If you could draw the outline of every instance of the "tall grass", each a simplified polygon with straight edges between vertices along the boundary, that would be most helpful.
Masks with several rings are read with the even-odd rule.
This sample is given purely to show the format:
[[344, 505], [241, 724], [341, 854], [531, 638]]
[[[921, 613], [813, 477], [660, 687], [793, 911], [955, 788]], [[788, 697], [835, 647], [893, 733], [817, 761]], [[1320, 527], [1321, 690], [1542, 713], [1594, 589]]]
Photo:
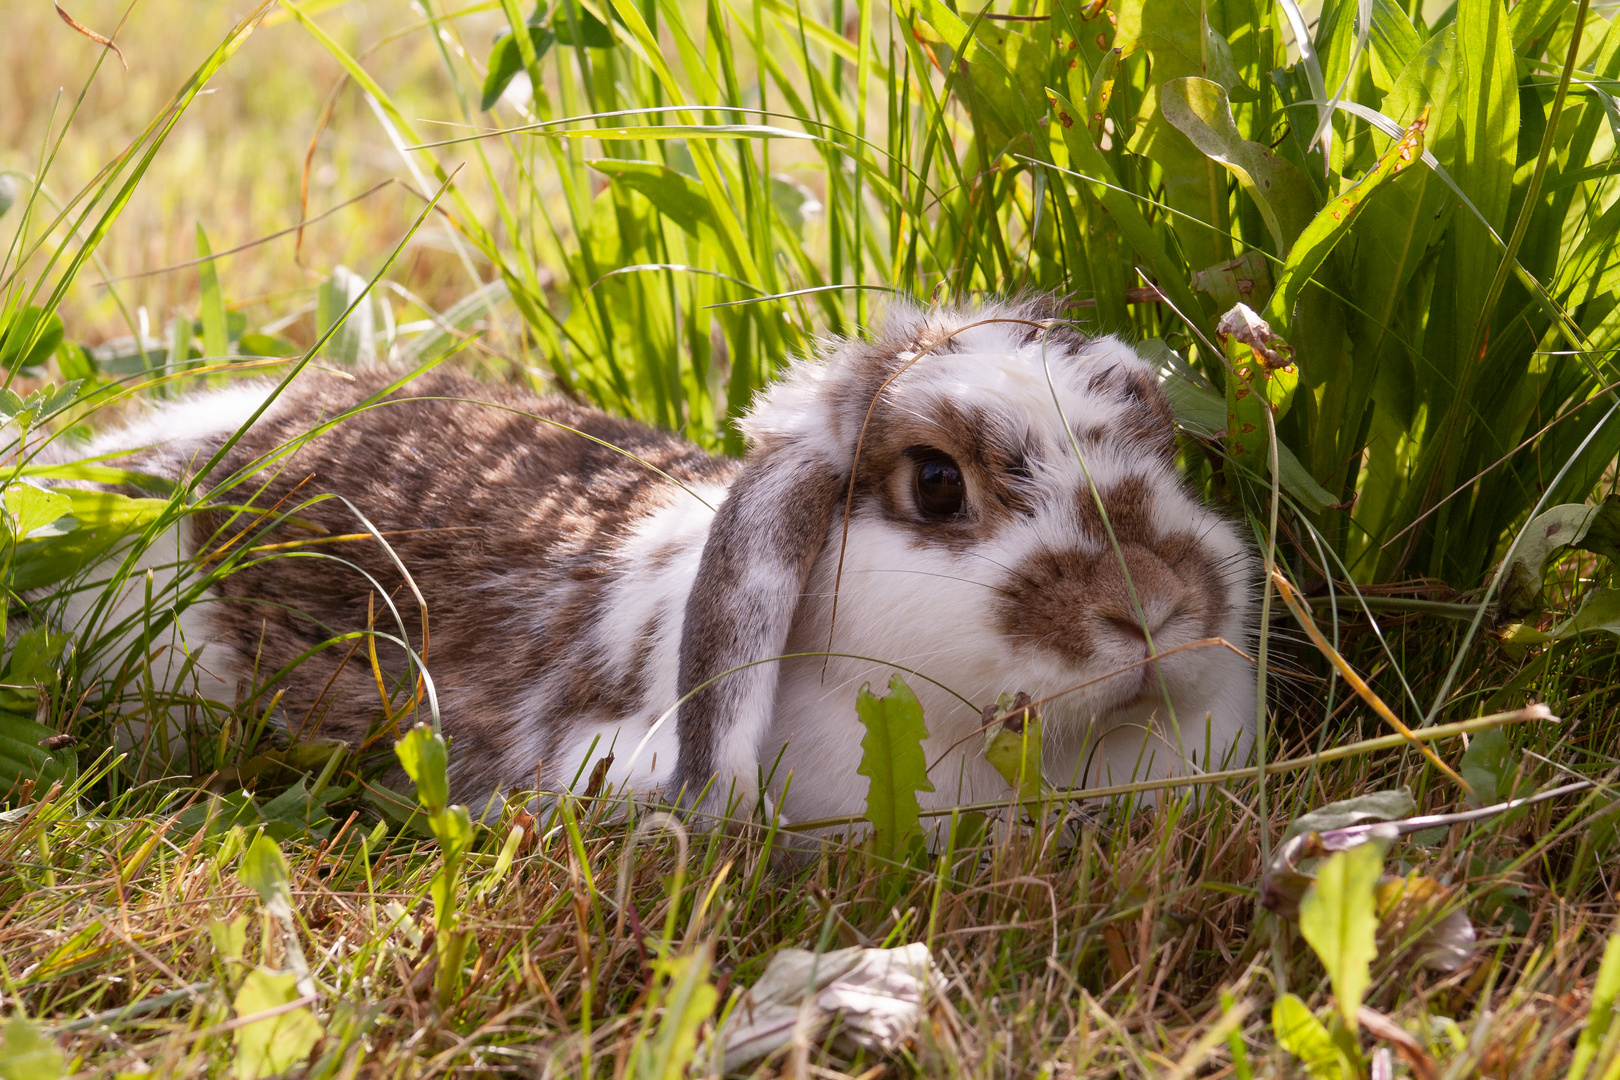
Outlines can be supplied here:
[[[819, 9], [781, 3], [580, 2], [524, 10], [502, 2], [516, 35], [494, 51], [496, 77], [479, 71], [480, 43], [445, 52], [459, 90], [459, 124], [500, 131], [461, 135], [435, 125], [418, 161], [469, 153], [491, 170], [510, 160], [517, 182], [499, 185], [500, 267], [555, 385], [735, 452], [734, 418], [784, 355], [818, 331], [849, 332], [891, 293], [926, 300], [1045, 288], [1072, 296], [1077, 319], [1099, 330], [1168, 339], [1218, 393], [1231, 381], [1214, 337], [1217, 317], [1239, 300], [1266, 314], [1293, 349], [1299, 380], [1277, 418], [1294, 502], [1343, 568], [1366, 584], [1426, 575], [1471, 588], [1540, 496], [1578, 502], [1599, 482], [1620, 438], [1604, 421], [1614, 374], [1612, 156], [1617, 32], [1585, 3], [1466, 1], [1438, 13], [1385, 0], [1365, 6], [1330, 0], [1311, 29], [1291, 2], [1131, 0], [1114, 5], [1012, 3], [1005, 11], [960, 12], [940, 1], [894, 10], [858, 1]], [[1384, 184], [1356, 186], [1427, 108], [1422, 160]], [[1240, 487], [1266, 473], [1263, 450], [1216, 424], [1208, 448], [1241, 461], [1221, 471]], [[1601, 426], [1554, 492], [1544, 490], [1559, 466]]]

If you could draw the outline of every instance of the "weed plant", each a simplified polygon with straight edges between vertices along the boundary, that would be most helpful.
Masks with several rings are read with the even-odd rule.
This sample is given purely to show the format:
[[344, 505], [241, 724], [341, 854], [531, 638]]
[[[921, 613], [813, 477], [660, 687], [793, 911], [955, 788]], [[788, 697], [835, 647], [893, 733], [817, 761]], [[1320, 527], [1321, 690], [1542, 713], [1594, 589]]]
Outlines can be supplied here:
[[[378, 22], [345, 22], [355, 5], [308, 0], [255, 7], [72, 195], [54, 189], [90, 152], [78, 132], [106, 122], [104, 52], [37, 148], [10, 146], [0, 336], [6, 420], [4, 667], [0, 667], [0, 1076], [229, 1074], [618, 1076], [703, 1072], [699, 1041], [778, 948], [929, 943], [951, 980], [898, 1056], [855, 1052], [803, 1031], [756, 1074], [876, 1075], [1620, 1077], [1614, 782], [1620, 739], [1606, 518], [1581, 517], [1570, 541], [1582, 550], [1545, 568], [1523, 546], [1545, 511], [1609, 493], [1620, 423], [1613, 420], [1620, 28], [1586, 0], [1325, 1], [1313, 21], [1292, 0], [1012, 0], [996, 10], [866, 0], [510, 0], [365, 6]], [[243, 477], [209, 492], [109, 469], [71, 447], [130, 401], [309, 365], [466, 363], [682, 432], [710, 449], [742, 448], [732, 421], [788, 355], [903, 298], [920, 302], [1052, 289], [1068, 296], [1074, 320], [1125, 334], [1174, 372], [1185, 466], [1210, 496], [1249, 518], [1267, 566], [1293, 582], [1322, 623], [1322, 648], [1288, 629], [1267, 583], [1259, 666], [1271, 705], [1259, 769], [1116, 804], [958, 813], [945, 851], [811, 841], [812, 855], [790, 858], [772, 822], [705, 833], [611, 797], [523, 798], [480, 814], [445, 804], [445, 748], [405, 679], [379, 704], [401, 737], [395, 754], [319, 742], [287, 745], [273, 722], [273, 676], [239, 702], [160, 694], [161, 673], [189, 663], [174, 620], [206, 587], [251, 560], [271, 520], [239, 517], [218, 538], [226, 557], [180, 565], [159, 546], [204, 496], [245, 501]], [[221, 243], [160, 216], [187, 247], [180, 302], [98, 279], [146, 269], [119, 218], [177, 183], [164, 170], [181, 122], [241, 67], [249, 35], [276, 34], [335, 86], [316, 125], [359, 131], [391, 154], [389, 200], [357, 204], [370, 239], [361, 252], [314, 246], [315, 281], [278, 276], [279, 248], [231, 256], [287, 295], [227, 297]], [[1494, 803], [1586, 777], [1594, 786], [1506, 813], [1417, 833], [1376, 854], [1390, 877], [1431, 883], [1415, 909], [1374, 891], [1368, 868], [1326, 859], [1298, 914], [1301, 928], [1258, 905], [1264, 871], [1290, 822], [1327, 803], [1406, 787], [1423, 813]], [[1417, 964], [1426, 931], [1465, 912], [1480, 937], [1468, 963], [1451, 972]], [[1467, 789], [1387, 733], [1383, 713], [1433, 736], [1432, 749]], [[303, 180], [310, 132], [278, 133], [284, 175]], [[387, 609], [369, 637], [402, 639], [409, 611]], [[1492, 644], [1503, 586], [1522, 627]], [[95, 613], [80, 626], [52, 620], [71, 594]], [[120, 592], [144, 597], [137, 615], [111, 615]], [[381, 779], [397, 756], [415, 796]], [[409, 41], [411, 66], [377, 57]], [[1514, 711], [1543, 701], [1561, 722]]]

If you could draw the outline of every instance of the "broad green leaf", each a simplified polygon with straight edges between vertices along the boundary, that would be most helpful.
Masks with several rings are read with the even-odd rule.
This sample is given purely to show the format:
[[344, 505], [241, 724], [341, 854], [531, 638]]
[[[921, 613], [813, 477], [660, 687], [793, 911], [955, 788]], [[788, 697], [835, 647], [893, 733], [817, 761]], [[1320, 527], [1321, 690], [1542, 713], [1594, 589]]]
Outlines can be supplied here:
[[63, 1055], [54, 1040], [45, 1035], [22, 1014], [13, 1014], [0, 1032], [0, 1080], [58, 1080], [66, 1073]]
[[874, 827], [873, 849], [879, 858], [896, 859], [904, 850], [905, 844], [917, 830], [920, 810], [916, 792], [932, 792], [934, 788], [928, 778], [922, 743], [927, 737], [921, 705], [904, 680], [897, 674], [890, 680], [890, 694], [879, 699], [863, 686], [857, 700], [857, 714], [867, 733], [862, 741], [863, 756], [856, 773], [869, 779], [864, 818]]
[[1089, 195], [1102, 205], [1128, 244], [1145, 263], [1145, 269], [1185, 318], [1199, 321], [1203, 308], [1188, 285], [1181, 265], [1170, 258], [1162, 241], [1142, 214], [1141, 209], [1121, 185], [1106, 157], [1097, 149], [1083, 120], [1084, 115], [1061, 94], [1049, 87], [1047, 92], [1053, 107], [1052, 113], [1074, 170], [1085, 185], [1076, 185], [1077, 193]]
[[63, 377], [77, 384], [95, 379], [99, 373], [99, 366], [95, 358], [82, 345], [64, 340], [56, 350], [57, 366]]
[[1295, 242], [1279, 275], [1277, 285], [1264, 315], [1275, 326], [1290, 327], [1298, 296], [1306, 283], [1348, 231], [1358, 212], [1372, 195], [1421, 159], [1429, 115], [1426, 109], [1407, 129], [1403, 138], [1395, 142], [1379, 159], [1376, 165], [1351, 188], [1333, 199], [1316, 215]]
[[1593, 987], [1585, 1025], [1579, 1036], [1566, 1080], [1585, 1080], [1588, 1069], [1596, 1057], [1616, 1019], [1617, 1003], [1620, 999], [1620, 930], [1616, 930], [1608, 939]]
[[244, 915], [231, 920], [211, 920], [208, 926], [210, 939], [216, 954], [221, 960], [241, 961], [245, 951], [248, 917]]
[[372, 341], [373, 321], [369, 300], [366, 295], [368, 280], [339, 264], [321, 286], [317, 295], [317, 336], [325, 336], [341, 318], [342, 322], [328, 339], [325, 348], [327, 355], [343, 364], [352, 365], [373, 360], [374, 345]]
[[1387, 93], [1397, 78], [1421, 47], [1423, 43], [1402, 5], [1395, 0], [1374, 0], [1368, 48], [1373, 82], [1378, 90]]
[[[69, 783], [77, 774], [77, 757], [70, 745], [48, 751], [42, 743], [58, 738], [62, 734], [32, 719], [33, 709], [30, 702], [27, 716], [13, 710], [16, 706], [0, 707], [0, 801], [5, 801], [19, 791], [25, 781], [33, 781], [35, 791], [41, 795], [55, 782]], [[37, 692], [8, 692], [22, 699], [37, 698]]]
[[697, 180], [657, 162], [622, 159], [598, 159], [585, 162], [592, 168], [608, 176], [614, 184], [639, 193], [647, 198], [657, 210], [694, 238], [699, 238], [699, 225], [713, 225], [713, 214], [708, 195]]
[[43, 489], [22, 481], [15, 481], [5, 487], [4, 502], [8, 530], [15, 538], [22, 539], [70, 514], [72, 503], [67, 496], [57, 491]]
[[230, 350], [226, 307], [211, 249], [202, 225], [199, 221], [196, 226], [196, 242], [199, 265], [201, 334], [204, 357], [215, 359], [226, 356]]
[[447, 861], [452, 862], [469, 848], [474, 837], [470, 816], [466, 806], [451, 805], [442, 812], [430, 816], [429, 823]]
[[24, 409], [32, 413], [36, 421], [49, 418], [75, 401], [83, 380], [72, 379], [61, 386], [47, 384], [30, 393], [24, 403]]
[[1512, 624], [1504, 628], [1500, 636], [1504, 649], [1516, 658], [1521, 658], [1525, 649], [1575, 637], [1582, 633], [1601, 630], [1620, 636], [1620, 590], [1596, 588], [1589, 593], [1578, 611], [1571, 617], [1544, 631], [1524, 623]]
[[1300, 904], [1299, 929], [1327, 970], [1344, 1024], [1352, 1031], [1357, 1027], [1356, 1015], [1371, 981], [1370, 968], [1376, 956], [1377, 915], [1374, 894], [1382, 868], [1383, 854], [1377, 843], [1365, 843], [1330, 856], [1319, 869], [1315, 880]]
[[1272, 290], [1271, 263], [1262, 251], [1251, 250], [1236, 258], [1195, 272], [1191, 277], [1194, 288], [1213, 297], [1221, 310], [1225, 311], [1240, 303], [1253, 307], [1263, 307]]
[[9, 175], [0, 175], [0, 218], [5, 215], [15, 203], [17, 192], [17, 183], [15, 178]]
[[1233, 118], [1225, 89], [1218, 83], [1205, 78], [1187, 77], [1166, 81], [1160, 90], [1160, 107], [1164, 116], [1202, 153], [1228, 170], [1257, 205], [1279, 255], [1285, 256], [1297, 236], [1311, 220], [1313, 209], [1310, 186], [1294, 165], [1263, 144], [1243, 139]]
[[1282, 837], [1283, 841], [1304, 833], [1313, 831], [1319, 833], [1347, 827], [1369, 821], [1391, 821], [1411, 815], [1417, 808], [1416, 801], [1406, 788], [1375, 792], [1327, 804], [1296, 819], [1289, 825]]
[[1227, 188], [1223, 177], [1207, 168], [1205, 155], [1174, 126], [1162, 105], [1163, 86], [1172, 80], [1189, 76], [1211, 80], [1228, 92], [1241, 85], [1227, 41], [1210, 27], [1207, 0], [1124, 0], [1118, 12], [1114, 45], [1124, 60], [1143, 52], [1149, 60], [1149, 71], [1128, 149], [1160, 166], [1167, 203], [1190, 218], [1175, 218], [1172, 226], [1192, 266], [1212, 265], [1231, 255], [1229, 245], [1220, 235], [1227, 227]]
[[1510, 741], [1500, 729], [1493, 728], [1473, 734], [1457, 769], [1473, 790], [1467, 801], [1477, 807], [1497, 802], [1508, 796], [1515, 767]]
[[260, 833], [243, 853], [238, 869], [238, 878], [257, 894], [266, 910], [278, 915], [291, 914], [290, 880], [288, 866], [276, 842], [266, 835]]
[[1520, 119], [1518, 81], [1507, 14], [1503, 0], [1458, 0], [1456, 21], [1459, 85], [1455, 100], [1458, 113], [1458, 138], [1450, 168], [1451, 176], [1485, 221], [1468, 212], [1455, 215], [1451, 235], [1458, 271], [1454, 276], [1455, 320], [1452, 345], [1455, 369], [1463, 374], [1478, 366], [1474, 354], [1478, 323], [1491, 319], [1482, 309], [1492, 276], [1504, 253], [1486, 225], [1505, 238], [1514, 177]]
[[1566, 504], [1555, 506], [1538, 515], [1526, 525], [1508, 563], [1499, 592], [1502, 609], [1512, 614], [1522, 614], [1536, 607], [1540, 598], [1546, 562], [1556, 549], [1573, 546], [1620, 562], [1620, 495], [1611, 495], [1598, 505]]
[[170, 504], [165, 499], [136, 499], [112, 492], [68, 488], [54, 489], [69, 501], [69, 513], [79, 524], [68, 534], [26, 541], [18, 546], [13, 571], [13, 588], [19, 591], [42, 588], [69, 578], [100, 560], [120, 541], [146, 527], [167, 510]]
[[449, 803], [447, 744], [442, 737], [426, 724], [417, 724], [395, 746], [395, 752], [407, 774], [416, 785], [418, 802], [429, 815], [441, 813]]
[[1044, 80], [1044, 58], [1036, 56], [1031, 64], [1030, 39], [1006, 26], [987, 20], [973, 20], [973, 33], [952, 6], [939, 0], [918, 0], [915, 9], [922, 22], [913, 22], [913, 32], [960, 55], [965, 63], [959, 64], [958, 88], [974, 121], [996, 151], [1019, 140], [1019, 135], [1031, 131], [1041, 108], [1041, 85]]
[[63, 340], [63, 322], [55, 312], [47, 313], [38, 306], [27, 306], [14, 312], [0, 329], [0, 367], [14, 371], [40, 366], [45, 363]]
[[[509, 33], [502, 36], [495, 44], [488, 59], [487, 74], [483, 85], [480, 108], [485, 111], [493, 109], [511, 82], [524, 68], [523, 58], [515, 36]], [[537, 59], [545, 56], [557, 37], [549, 27], [533, 26], [525, 28]]]
[[1298, 996], [1286, 992], [1275, 1000], [1272, 1012], [1272, 1027], [1279, 1046], [1300, 1060], [1313, 1080], [1350, 1080], [1351, 1075], [1341, 1070], [1339, 1054], [1327, 1029]]
[[[236, 1048], [232, 1071], [237, 1080], [252, 1080], [284, 1073], [306, 1060], [325, 1030], [308, 1006], [300, 1007], [245, 1024], [234, 1031], [232, 1038]], [[257, 968], [248, 973], [233, 1003], [237, 1019], [243, 1019], [279, 1008], [299, 999], [295, 975]]]
[[[1226, 402], [1214, 391], [1197, 385], [1184, 378], [1170, 378], [1162, 385], [1170, 400], [1178, 421], [1182, 426], [1200, 437], [1211, 438], [1225, 431], [1228, 417]], [[1278, 442], [1279, 473], [1282, 489], [1303, 508], [1312, 513], [1319, 513], [1336, 501], [1333, 495], [1321, 487], [1286, 444]], [[1264, 473], [1250, 470], [1261, 485], [1269, 484], [1269, 462]]]

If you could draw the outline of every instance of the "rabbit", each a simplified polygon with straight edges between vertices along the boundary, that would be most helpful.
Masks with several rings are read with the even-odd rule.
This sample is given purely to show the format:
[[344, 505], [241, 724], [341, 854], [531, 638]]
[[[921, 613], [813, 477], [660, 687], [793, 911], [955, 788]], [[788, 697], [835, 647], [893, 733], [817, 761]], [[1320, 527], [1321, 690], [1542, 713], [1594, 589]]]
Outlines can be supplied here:
[[[383, 723], [379, 683], [362, 634], [323, 647], [332, 637], [377, 628], [377, 667], [398, 711], [417, 694], [451, 740], [451, 795], [478, 808], [513, 790], [612, 789], [709, 808], [764, 806], [794, 821], [861, 813], [866, 792], [856, 694], [901, 674], [923, 705], [932, 792], [919, 793], [925, 808], [1005, 798], [1009, 787], [982, 756], [982, 708], [1010, 690], [1044, 699], [1046, 775], [1061, 786], [1115, 784], [1243, 763], [1254, 735], [1257, 690], [1243, 650], [1255, 634], [1255, 560], [1234, 525], [1190, 493], [1176, 471], [1175, 419], [1155, 371], [1118, 337], [1089, 337], [1059, 320], [1056, 300], [1041, 298], [932, 309], [896, 303], [869, 337], [831, 341], [760, 392], [740, 424], [748, 449], [741, 461], [714, 456], [677, 436], [570, 402], [436, 368], [389, 392], [407, 373], [382, 365], [339, 375], [307, 369], [276, 396], [266, 382], [192, 395], [98, 438], [89, 453], [178, 480], [206, 469], [199, 492], [237, 472], [247, 477], [142, 555], [116, 615], [139, 607], [143, 567], [170, 573], [239, 545], [321, 541], [228, 573], [176, 613], [172, 643], [198, 694], [229, 704], [255, 684], [281, 693], [277, 716], [293, 736], [316, 733], [361, 746]], [[321, 432], [272, 464], [260, 460], [313, 430]], [[70, 599], [64, 622], [86, 617], [87, 599]]]

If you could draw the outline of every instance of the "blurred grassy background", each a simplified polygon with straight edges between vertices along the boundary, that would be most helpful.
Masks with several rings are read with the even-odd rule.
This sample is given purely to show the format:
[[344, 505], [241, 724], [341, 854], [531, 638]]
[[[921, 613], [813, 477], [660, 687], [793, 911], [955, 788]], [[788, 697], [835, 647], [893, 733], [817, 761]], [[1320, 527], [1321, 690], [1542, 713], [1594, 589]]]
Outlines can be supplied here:
[[[151, 273], [196, 258], [194, 225], [201, 222], [216, 253], [297, 225], [306, 157], [315, 138], [308, 174], [308, 215], [313, 216], [405, 172], [401, 159], [359, 92], [338, 92], [344, 71], [294, 21], [273, 14], [185, 113], [97, 254], [97, 268], [82, 275], [60, 312], [76, 338], [90, 343], [134, 333], [112, 297], [115, 289], [132, 313], [145, 306], [155, 335], [178, 308], [195, 318], [199, 289], [196, 269]], [[130, 70], [109, 56], [88, 91], [47, 178], [47, 192], [58, 201], [81, 189], [116, 152], [135, 138], [189, 74], [251, 5], [180, 0], [80, 0], [67, 8], [85, 26], [108, 35], [130, 14], [116, 37]], [[257, 327], [312, 303], [320, 284], [339, 263], [362, 271], [395, 243], [423, 204], [400, 185], [391, 185], [307, 228], [297, 258], [292, 235], [217, 262], [225, 297]], [[0, 41], [0, 93], [11, 106], [0, 111], [0, 169], [32, 172], [49, 130], [59, 130], [104, 49], [63, 23], [49, 2], [7, 4]], [[411, 114], [442, 116], [449, 88], [444, 64], [420, 20], [404, 4], [345, 3], [321, 14], [324, 27], [384, 76]], [[440, 221], [431, 221], [420, 232], [390, 277], [438, 309], [476, 288]], [[484, 52], [502, 19], [483, 3], [460, 24]], [[313, 338], [312, 312], [282, 332], [302, 345]], [[474, 169], [464, 173], [462, 187], [476, 203], [485, 176]], [[20, 215], [0, 219], [0, 242], [8, 241]], [[329, 101], [333, 111], [316, 139], [317, 126]], [[102, 289], [103, 276], [126, 279]]]

